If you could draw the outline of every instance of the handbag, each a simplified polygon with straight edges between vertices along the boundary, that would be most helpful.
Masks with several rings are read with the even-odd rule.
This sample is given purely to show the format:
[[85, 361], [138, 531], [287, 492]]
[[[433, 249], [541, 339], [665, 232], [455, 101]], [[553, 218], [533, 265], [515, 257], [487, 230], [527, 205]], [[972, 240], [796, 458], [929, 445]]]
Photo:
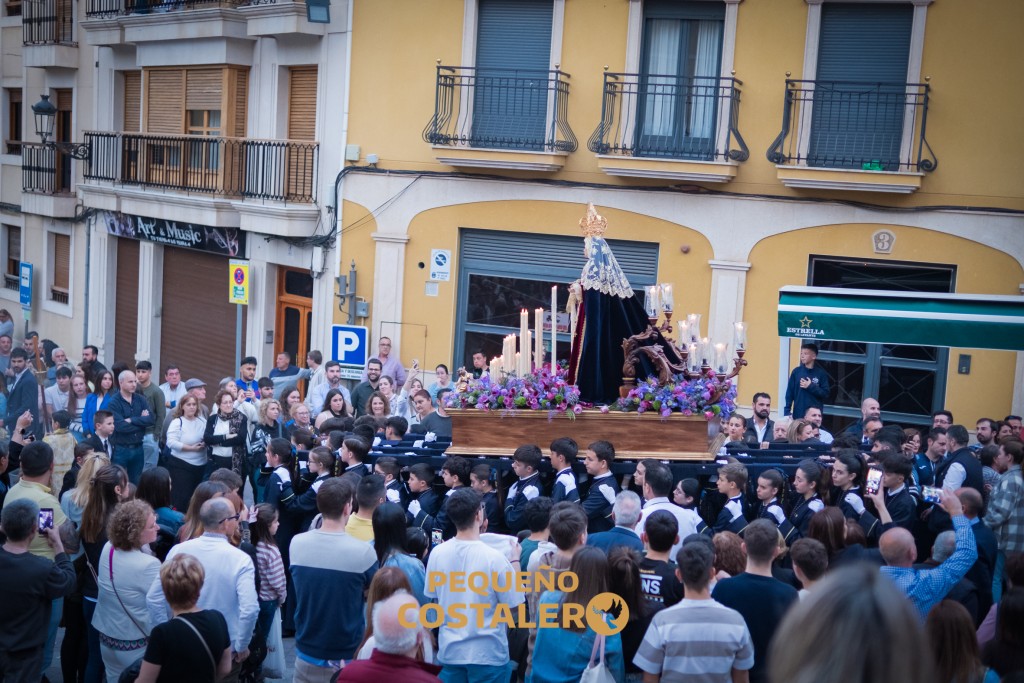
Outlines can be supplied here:
[[605, 663], [605, 656], [606, 636], [597, 633], [594, 643], [590, 660], [587, 667], [580, 678], [580, 683], [615, 683], [615, 678], [611, 671]]

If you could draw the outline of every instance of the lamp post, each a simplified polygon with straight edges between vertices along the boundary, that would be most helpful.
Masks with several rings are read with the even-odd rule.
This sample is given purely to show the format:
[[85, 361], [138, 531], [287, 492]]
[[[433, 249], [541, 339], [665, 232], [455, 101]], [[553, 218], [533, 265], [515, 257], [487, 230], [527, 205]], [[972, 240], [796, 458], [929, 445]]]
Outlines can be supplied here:
[[57, 109], [49, 100], [49, 95], [43, 94], [40, 101], [31, 107], [34, 115], [36, 132], [40, 137], [45, 148], [52, 149], [80, 160], [88, 160], [91, 155], [91, 148], [89, 143], [78, 143], [58, 142], [52, 140]]

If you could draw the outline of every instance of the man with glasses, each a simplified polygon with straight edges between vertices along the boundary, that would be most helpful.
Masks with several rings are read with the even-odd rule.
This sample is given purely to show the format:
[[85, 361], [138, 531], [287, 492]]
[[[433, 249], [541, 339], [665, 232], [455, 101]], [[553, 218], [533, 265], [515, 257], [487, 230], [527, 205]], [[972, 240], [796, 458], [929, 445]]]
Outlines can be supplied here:
[[[249, 555], [230, 544], [229, 539], [238, 529], [240, 516], [227, 498], [213, 498], [202, 505], [199, 516], [206, 531], [202, 536], [174, 546], [168, 553], [167, 562], [180, 553], [186, 553], [197, 558], [204, 568], [206, 579], [197, 605], [199, 609], [213, 609], [221, 612], [227, 622], [233, 655], [231, 673], [221, 681], [237, 682], [242, 663], [249, 655], [248, 646], [253, 634], [259, 610], [254, 578], [255, 570]], [[151, 626], [168, 621], [172, 616], [159, 578], [148, 591], [147, 599]]]

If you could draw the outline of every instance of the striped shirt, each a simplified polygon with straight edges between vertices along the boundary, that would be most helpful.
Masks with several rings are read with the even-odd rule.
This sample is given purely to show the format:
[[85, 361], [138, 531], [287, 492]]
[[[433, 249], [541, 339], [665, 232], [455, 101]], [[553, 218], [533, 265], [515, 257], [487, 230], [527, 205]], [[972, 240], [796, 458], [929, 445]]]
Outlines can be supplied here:
[[685, 599], [675, 606], [662, 610], [655, 615], [633, 660], [634, 664], [645, 672], [661, 676], [662, 683], [731, 683], [731, 670], [750, 670], [754, 663], [754, 650], [751, 638], [743, 617], [737, 612], [713, 600]]
[[277, 601], [282, 605], [286, 599], [287, 593], [285, 570], [280, 552], [276, 545], [263, 542], [256, 545], [257, 564], [260, 581], [258, 596], [260, 601]]

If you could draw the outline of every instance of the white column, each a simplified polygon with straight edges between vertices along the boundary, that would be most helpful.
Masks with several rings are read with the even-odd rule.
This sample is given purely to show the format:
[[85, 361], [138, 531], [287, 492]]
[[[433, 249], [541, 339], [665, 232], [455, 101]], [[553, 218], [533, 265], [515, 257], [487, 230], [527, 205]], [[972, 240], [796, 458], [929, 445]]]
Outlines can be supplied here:
[[164, 246], [152, 242], [143, 241], [139, 242], [139, 258], [138, 271], [139, 275], [137, 333], [135, 360], [149, 360], [155, 368], [160, 368], [160, 347], [162, 312], [162, 286]]
[[98, 347], [100, 361], [108, 365], [113, 361], [114, 343], [114, 313], [116, 309], [116, 241], [107, 234], [104, 222], [95, 216], [91, 221], [91, 235], [89, 273], [88, 283], [89, 309], [87, 321], [87, 344], [92, 344]]
[[[371, 316], [373, 327], [370, 331], [371, 343], [371, 353], [375, 352], [380, 335], [391, 337], [395, 353], [401, 353], [401, 326], [396, 324], [381, 324], [400, 322], [402, 317], [405, 247], [409, 239], [403, 228], [400, 232], [376, 232], [371, 235], [376, 242], [375, 263], [371, 307]], [[357, 270], [364, 275], [366, 270], [357, 262]]]
[[[330, 331], [333, 324], [338, 300], [335, 296], [337, 289], [336, 278], [340, 268], [337, 248], [326, 252], [314, 248], [314, 259], [322, 258], [319, 254], [324, 253], [327, 260], [323, 273], [314, 280], [313, 301], [313, 313], [311, 335], [311, 349], [318, 349], [322, 352], [325, 359], [329, 359], [331, 354], [331, 340]], [[369, 277], [368, 273], [364, 270], [359, 275]], [[354, 300], [346, 303], [355, 306]], [[344, 269], [347, 274], [348, 269], [347, 263]]]
[[786, 392], [788, 384], [789, 372], [789, 367], [791, 352], [791, 337], [779, 337], [779, 343], [780, 347], [778, 369], [779, 376], [778, 393], [773, 402], [776, 407], [775, 410], [780, 418], [783, 414]]
[[250, 302], [247, 308], [246, 326], [243, 343], [243, 355], [253, 355], [259, 360], [258, 368], [270, 368], [273, 360], [271, 344], [266, 344], [266, 332], [274, 330], [274, 279], [269, 274], [270, 268], [265, 260], [249, 259]]
[[731, 345], [733, 335], [732, 323], [743, 320], [743, 313], [746, 273], [751, 268], [751, 263], [720, 260], [709, 260], [712, 271], [712, 280], [709, 319], [706, 331], [713, 342], [721, 341]]
[[[1016, 358], [1011, 408], [1011, 414], [1018, 415], [1024, 414], [1024, 352], [1016, 352]], [[1019, 289], [1020, 293], [1024, 296], [1024, 284], [1020, 284]]]

